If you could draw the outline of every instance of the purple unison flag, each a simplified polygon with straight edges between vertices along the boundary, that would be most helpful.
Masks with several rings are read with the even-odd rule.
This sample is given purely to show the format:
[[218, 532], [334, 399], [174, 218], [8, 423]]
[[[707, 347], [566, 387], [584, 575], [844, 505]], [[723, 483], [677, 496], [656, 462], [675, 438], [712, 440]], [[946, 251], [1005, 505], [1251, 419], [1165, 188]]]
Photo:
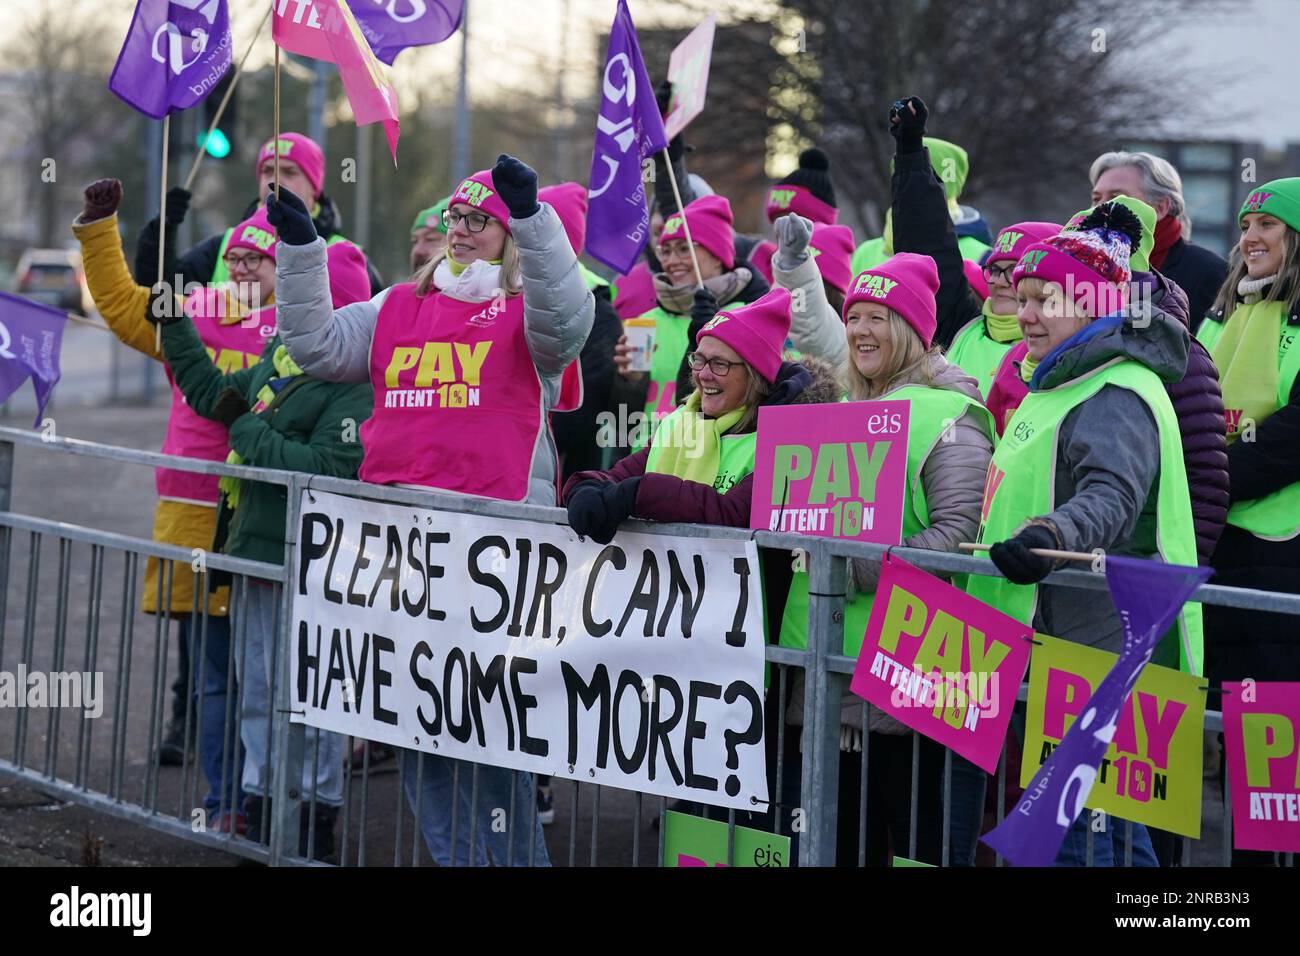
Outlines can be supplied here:
[[350, 9], [376, 57], [391, 67], [397, 54], [407, 47], [437, 44], [446, 40], [459, 29], [466, 0], [347, 0]]
[[0, 292], [0, 402], [7, 401], [26, 379], [31, 378], [37, 399], [38, 409], [33, 428], [41, 424], [45, 406], [54, 386], [60, 379], [59, 358], [62, 336], [67, 317], [65, 313], [12, 294]]
[[138, 111], [155, 119], [161, 119], [170, 113], [191, 108], [207, 96], [225, 74], [231, 64], [232, 44], [226, 0], [138, 0], [131, 24], [108, 84], [112, 92]]
[[1160, 639], [1196, 589], [1211, 575], [1212, 569], [1168, 564], [1159, 561], [1107, 556], [1106, 565], [1107, 583], [1124, 627], [1124, 644], [1117, 662], [1096, 689], [1084, 709], [1025, 790], [1019, 805], [982, 840], [1015, 866], [1050, 866], [1054, 863], [1067, 832], [1082, 811], [1101, 762], [1117, 728], [1120, 712]]
[[625, 0], [619, 1], [609, 40], [595, 140], [588, 198], [586, 252], [621, 274], [629, 272], [649, 238], [649, 217], [641, 171], [644, 158], [665, 148], [667, 141], [660, 112], [640, 52], [637, 37]]

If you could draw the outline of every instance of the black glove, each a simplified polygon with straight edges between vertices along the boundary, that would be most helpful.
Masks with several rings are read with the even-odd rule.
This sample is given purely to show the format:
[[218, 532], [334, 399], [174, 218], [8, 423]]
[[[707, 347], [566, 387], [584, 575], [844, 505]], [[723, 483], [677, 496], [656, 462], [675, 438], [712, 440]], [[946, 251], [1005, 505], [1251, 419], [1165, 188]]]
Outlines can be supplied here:
[[1004, 541], [993, 544], [990, 551], [990, 556], [996, 566], [1008, 580], [1021, 585], [1035, 584], [1047, 576], [1055, 568], [1056, 560], [1031, 553], [1031, 549], [1060, 549], [1060, 544], [1049, 528], [1042, 525], [1030, 525], [1014, 536]]
[[276, 199], [274, 189], [267, 193], [266, 208], [268, 221], [276, 230], [279, 239], [289, 245], [308, 245], [317, 239], [317, 232], [309, 211], [303, 201], [287, 188], [280, 187], [280, 199]]
[[919, 152], [923, 147], [922, 139], [925, 134], [928, 110], [923, 100], [915, 95], [895, 102], [890, 109], [890, 132], [896, 140], [896, 149], [899, 154]]
[[[178, 227], [183, 223], [193, 195], [182, 187], [174, 187], [168, 191], [166, 202], [165, 255], [163, 274], [165, 281], [175, 284], [184, 284], [176, 278], [181, 271], [178, 257], [176, 256]], [[154, 217], [143, 226], [140, 232], [136, 248], [135, 265], [135, 278], [139, 284], [153, 286], [157, 280], [159, 229], [158, 217]], [[158, 319], [151, 302], [146, 317], [152, 322]], [[171, 290], [180, 295], [183, 290], [178, 287]]]
[[662, 117], [668, 114], [671, 101], [672, 91], [672, 84], [670, 80], [664, 78], [656, 88], [656, 99], [657, 107]]
[[580, 535], [603, 545], [613, 540], [619, 524], [633, 514], [635, 507], [636, 491], [642, 476], [637, 476], [618, 482], [605, 482], [591, 481], [580, 484], [570, 496], [567, 504], [570, 526]]
[[538, 186], [538, 178], [536, 172], [522, 161], [503, 153], [499, 157], [491, 173], [493, 184], [507, 207], [513, 219], [526, 219], [535, 214], [540, 208], [537, 198]]
[[699, 330], [716, 316], [720, 306], [713, 292], [706, 287], [696, 287], [690, 312], [691, 318], [691, 327], [697, 336]]
[[250, 411], [250, 406], [246, 399], [237, 391], [232, 388], [227, 388], [220, 393], [208, 417], [230, 427], [238, 419]]
[[148, 322], [165, 327], [176, 323], [185, 317], [184, 308], [176, 299], [180, 291], [173, 286], [174, 276], [169, 276], [162, 282], [153, 284], [150, 288], [150, 296], [146, 309], [145, 317]]
[[795, 362], [783, 361], [779, 369], [771, 391], [761, 402], [765, 405], [789, 405], [793, 399], [811, 385], [813, 380], [811, 372], [804, 366]]
[[[173, 187], [166, 193], [166, 203], [165, 214], [167, 227], [176, 227], [184, 222], [192, 197], [191, 192], [183, 187]], [[152, 221], [155, 231], [157, 230], [157, 216]]]

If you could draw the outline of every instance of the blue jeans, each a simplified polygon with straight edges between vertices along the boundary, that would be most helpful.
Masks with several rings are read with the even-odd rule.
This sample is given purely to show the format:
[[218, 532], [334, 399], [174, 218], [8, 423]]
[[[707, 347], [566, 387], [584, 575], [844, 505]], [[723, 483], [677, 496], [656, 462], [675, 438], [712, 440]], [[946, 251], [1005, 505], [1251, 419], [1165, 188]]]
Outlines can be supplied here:
[[[406, 796], [419, 825], [431, 856], [441, 866], [452, 866], [452, 839], [453, 775], [459, 765], [456, 798], [455, 866], [488, 866], [490, 857], [495, 866], [529, 866], [529, 847], [533, 846], [533, 866], [551, 866], [541, 824], [533, 819], [536, 798], [532, 774], [478, 764], [477, 822], [471, 820], [474, 763], [397, 747]], [[514, 777], [514, 804], [513, 833], [506, 833], [510, 823], [512, 777]], [[475, 831], [473, 857], [470, 840], [471, 828]], [[509, 855], [513, 843], [513, 860]]]
[[[241, 808], [244, 794], [240, 787], [244, 753], [235, 731], [239, 685], [230, 678], [230, 657], [231, 633], [229, 618], [210, 615], [207, 620], [206, 640], [202, 640], [202, 618], [187, 616], [179, 620], [181, 642], [187, 646], [193, 669], [193, 690], [196, 706], [195, 722], [201, 720], [198, 742], [199, 762], [210, 787], [202, 800], [210, 822], [223, 809], [237, 811]], [[221, 783], [224, 776], [226, 783], [224, 798]]]
[[[1146, 826], [1107, 815], [1105, 820], [1106, 831], [1093, 834], [1093, 867], [1113, 867], [1125, 865], [1126, 843], [1132, 838], [1132, 867], [1159, 867]], [[1093, 811], [1085, 808], [1067, 833], [1054, 866], [1087, 866], [1087, 846]]]
[[[236, 662], [243, 691], [241, 710], [241, 735], [246, 751], [243, 773], [243, 788], [248, 794], [260, 797], [270, 796], [271, 767], [278, 757], [277, 743], [272, 739], [268, 750], [271, 711], [270, 676], [274, 666], [274, 638], [279, 610], [273, 587], [250, 581], [242, 594], [244, 599], [232, 610], [240, 617], [245, 643], [242, 654]], [[305, 805], [314, 791], [318, 803], [338, 807], [343, 803], [343, 738], [339, 734], [305, 727], [301, 791]], [[313, 760], [317, 770], [313, 778]]]

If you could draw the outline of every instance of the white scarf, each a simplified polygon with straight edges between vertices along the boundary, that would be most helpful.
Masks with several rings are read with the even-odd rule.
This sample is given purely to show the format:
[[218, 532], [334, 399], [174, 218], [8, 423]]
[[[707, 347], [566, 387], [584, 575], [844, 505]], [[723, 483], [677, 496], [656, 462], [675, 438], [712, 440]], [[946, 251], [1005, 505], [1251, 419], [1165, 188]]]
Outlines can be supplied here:
[[476, 260], [464, 269], [459, 276], [454, 276], [447, 262], [444, 258], [435, 268], [433, 284], [440, 292], [462, 301], [471, 302], [487, 301], [504, 295], [501, 278], [501, 266], [482, 259]]

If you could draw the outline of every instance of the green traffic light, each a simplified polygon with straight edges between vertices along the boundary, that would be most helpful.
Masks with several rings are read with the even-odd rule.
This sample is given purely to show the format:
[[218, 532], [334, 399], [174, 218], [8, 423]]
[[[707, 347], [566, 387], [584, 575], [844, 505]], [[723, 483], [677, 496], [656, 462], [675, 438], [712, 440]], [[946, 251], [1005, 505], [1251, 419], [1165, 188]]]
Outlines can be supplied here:
[[221, 129], [217, 128], [212, 131], [210, 135], [201, 132], [196, 139], [197, 145], [205, 150], [208, 155], [218, 159], [226, 157], [231, 151], [230, 141]]

